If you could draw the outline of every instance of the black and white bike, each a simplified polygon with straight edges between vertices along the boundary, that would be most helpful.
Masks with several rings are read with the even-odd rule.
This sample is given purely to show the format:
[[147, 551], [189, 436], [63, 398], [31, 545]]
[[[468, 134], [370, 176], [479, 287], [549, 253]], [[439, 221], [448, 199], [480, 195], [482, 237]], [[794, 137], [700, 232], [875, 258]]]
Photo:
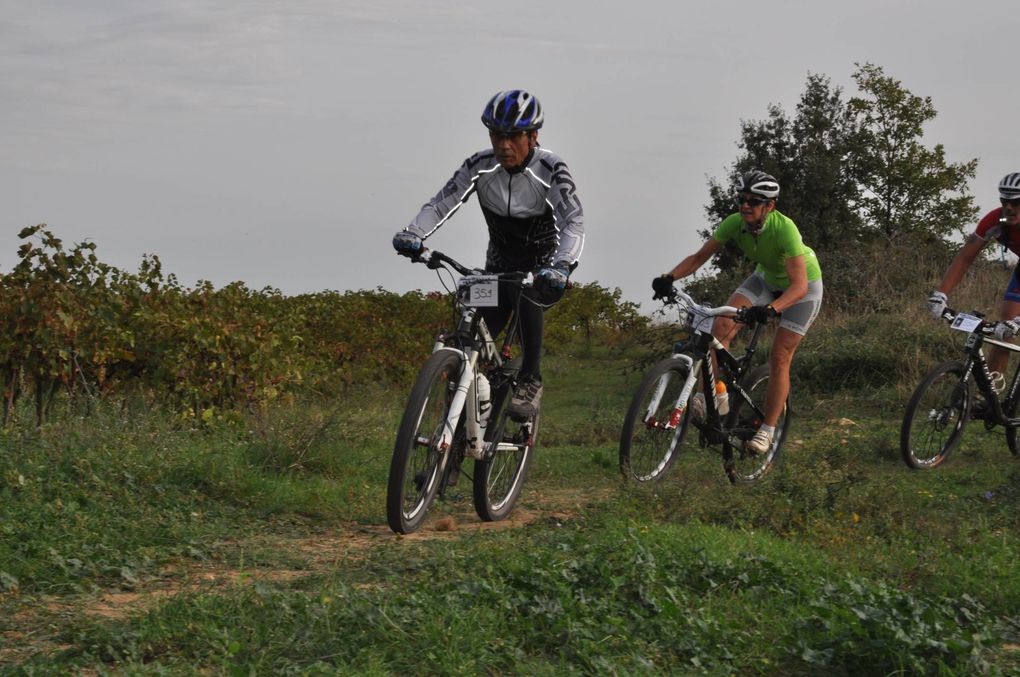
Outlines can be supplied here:
[[[510, 359], [511, 347], [519, 332], [518, 311], [523, 289], [532, 283], [530, 273], [486, 274], [480, 270], [469, 268], [440, 252], [428, 249], [412, 259], [436, 270], [452, 270], [462, 275], [452, 295], [460, 318], [453, 330], [440, 335], [412, 390], [398, 432], [390, 466], [387, 497], [387, 519], [392, 530], [403, 535], [420, 529], [434, 501], [459, 479], [464, 459], [473, 458], [473, 495], [476, 512], [483, 521], [497, 521], [508, 517], [520, 496], [535, 445], [539, 414], [518, 421], [507, 410], [520, 368], [520, 358]], [[515, 289], [514, 311], [499, 349], [478, 309], [498, 305], [501, 285]]]
[[[725, 315], [746, 324], [745, 311], [731, 306], [710, 307], [699, 304], [685, 292], [676, 289], [663, 303], [678, 308], [681, 325], [690, 332], [689, 340], [674, 346], [673, 354], [650, 368], [634, 395], [623, 425], [619, 455], [620, 469], [624, 476], [641, 483], [658, 481], [668, 473], [683, 453], [694, 453], [693, 440], [697, 439], [700, 447], [720, 445], [725, 474], [734, 483], [748, 483], [760, 479], [777, 464], [790, 421], [790, 404], [787, 398], [776, 426], [772, 445], [764, 454], [755, 454], [745, 449], [745, 443], [753, 436], [764, 419], [765, 398], [769, 377], [769, 365], [751, 366], [763, 325], [755, 324], [743, 355], [732, 355], [711, 333], [714, 317]], [[716, 403], [713, 384], [720, 379], [728, 387], [725, 412]], [[692, 403], [700, 385], [706, 410], [701, 418], [692, 417]], [[713, 354], [719, 367], [719, 378], [714, 375]]]
[[[1005, 428], [1006, 443], [1014, 456], [1020, 454], [1017, 432], [1020, 425], [1020, 364], [1007, 386], [1004, 375], [990, 372], [982, 348], [986, 342], [1013, 352], [1020, 352], [1020, 346], [995, 338], [997, 327], [1001, 336], [1012, 336], [1015, 328], [1006, 323], [985, 320], [977, 313], [964, 313], [946, 308], [941, 317], [954, 329], [968, 334], [963, 344], [964, 360], [941, 363], [933, 368], [920, 382], [908, 403], [902, 423], [900, 441], [904, 462], [913, 469], [929, 469], [940, 465], [961, 441], [967, 424], [973, 417], [982, 419], [987, 430], [1001, 424]], [[983, 405], [980, 411], [975, 411], [978, 394]]]

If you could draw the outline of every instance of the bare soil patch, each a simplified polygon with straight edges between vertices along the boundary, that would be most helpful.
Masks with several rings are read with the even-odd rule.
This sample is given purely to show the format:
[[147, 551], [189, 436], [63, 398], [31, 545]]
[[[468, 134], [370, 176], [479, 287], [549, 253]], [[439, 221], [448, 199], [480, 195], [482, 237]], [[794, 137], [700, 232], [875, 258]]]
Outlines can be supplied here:
[[214, 568], [207, 564], [178, 563], [168, 573], [168, 579], [130, 592], [112, 592], [103, 594], [84, 610], [87, 614], [111, 618], [121, 618], [147, 609], [157, 602], [184, 590], [191, 592], [207, 589], [213, 590], [261, 580], [275, 582], [287, 581], [332, 570], [341, 562], [393, 541], [410, 543], [441, 539], [453, 540], [476, 532], [519, 528], [544, 520], [566, 522], [577, 518], [591, 502], [605, 500], [610, 490], [584, 491], [573, 489], [558, 489], [551, 491], [527, 491], [524, 505], [519, 505], [506, 520], [498, 522], [482, 522], [467, 502], [453, 511], [440, 511], [428, 519], [420, 531], [407, 535], [395, 535], [384, 525], [353, 524], [299, 538], [273, 538], [270, 542], [273, 547], [301, 554], [302, 565], [300, 569], [246, 569]]
[[157, 579], [141, 582], [132, 590], [109, 590], [73, 597], [46, 597], [28, 600], [13, 617], [13, 628], [0, 633], [0, 665], [15, 664], [31, 655], [52, 654], [68, 647], [51, 639], [49, 632], [36, 633], [31, 629], [45, 626], [46, 618], [67, 617], [82, 614], [99, 619], [120, 620], [143, 613], [178, 594], [222, 591], [234, 586], [264, 581], [276, 583], [296, 580], [306, 576], [333, 571], [344, 561], [363, 557], [373, 549], [396, 543], [414, 544], [436, 540], [452, 541], [479, 532], [520, 528], [543, 521], [562, 523], [577, 519], [592, 502], [605, 500], [611, 490], [585, 491], [570, 489], [539, 491], [530, 489], [508, 519], [500, 522], [483, 522], [478, 518], [469, 501], [462, 499], [435, 511], [418, 533], [397, 536], [384, 525], [352, 524], [317, 532], [313, 535], [291, 538], [276, 535], [259, 537], [261, 545], [298, 555], [296, 568], [235, 568], [218, 566], [214, 563], [180, 560], [165, 568]]

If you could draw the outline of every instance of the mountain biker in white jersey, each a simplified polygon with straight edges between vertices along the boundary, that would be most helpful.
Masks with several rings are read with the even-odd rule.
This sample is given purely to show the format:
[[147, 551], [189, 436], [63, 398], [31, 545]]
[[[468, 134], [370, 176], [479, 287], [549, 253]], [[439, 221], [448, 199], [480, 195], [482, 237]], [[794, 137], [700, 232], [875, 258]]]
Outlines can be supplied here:
[[[968, 236], [963, 246], [955, 256], [938, 286], [931, 294], [927, 302], [929, 311], [934, 319], [939, 319], [947, 304], [947, 295], [955, 288], [984, 247], [990, 242], [997, 241], [1015, 254], [1020, 255], [1020, 172], [1013, 172], [1003, 177], [998, 186], [1000, 205], [984, 215], [977, 225], [974, 233]], [[998, 339], [1006, 340], [1015, 335], [1020, 328], [1020, 272], [1015, 268], [1006, 287], [1000, 310], [1001, 321], [995, 329]], [[988, 365], [991, 372], [1005, 373], [1009, 356], [1007, 349], [992, 345], [989, 354]], [[979, 403], [977, 413], [979, 418], [983, 403]]]
[[[545, 309], [562, 297], [570, 274], [576, 266], [584, 244], [583, 210], [567, 165], [557, 154], [538, 146], [538, 131], [544, 123], [544, 111], [538, 99], [525, 90], [505, 90], [493, 96], [486, 105], [480, 120], [488, 128], [491, 147], [469, 156], [442, 189], [421, 210], [411, 223], [393, 237], [393, 246], [399, 254], [413, 257], [422, 250], [424, 240], [434, 233], [476, 192], [489, 232], [485, 271], [492, 273], [534, 271], [534, 286], [524, 291], [519, 308], [522, 349], [522, 366], [519, 381], [508, 409], [516, 417], [533, 416], [538, 410], [543, 389], [540, 364]], [[479, 309], [492, 335], [498, 334], [511, 314], [514, 288], [500, 284], [498, 307]]]

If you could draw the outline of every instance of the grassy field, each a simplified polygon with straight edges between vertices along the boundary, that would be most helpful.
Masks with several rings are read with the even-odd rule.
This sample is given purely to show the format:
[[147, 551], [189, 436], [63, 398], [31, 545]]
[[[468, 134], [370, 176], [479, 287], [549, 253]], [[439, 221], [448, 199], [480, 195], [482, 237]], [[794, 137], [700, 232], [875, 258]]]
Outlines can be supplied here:
[[928, 472], [909, 471], [898, 457], [899, 422], [910, 388], [825, 395], [795, 393], [790, 435], [779, 468], [755, 487], [731, 487], [713, 449], [694, 449], [654, 488], [624, 484], [617, 469], [617, 434], [638, 373], [626, 371], [629, 360], [610, 356], [578, 357], [548, 357], [542, 437], [522, 500], [509, 522], [482, 525], [475, 516], [466, 479], [417, 534], [398, 538], [385, 527], [384, 498], [389, 453], [407, 390], [357, 389], [328, 402], [283, 404], [261, 418], [227, 417], [198, 430], [141, 401], [101, 408], [87, 419], [65, 412], [49, 427], [0, 432], [0, 673], [19, 674], [474, 674], [971, 674], [1020, 672], [1020, 588], [1016, 574], [1020, 548], [1020, 474], [1001, 433], [975, 426], [944, 467]]

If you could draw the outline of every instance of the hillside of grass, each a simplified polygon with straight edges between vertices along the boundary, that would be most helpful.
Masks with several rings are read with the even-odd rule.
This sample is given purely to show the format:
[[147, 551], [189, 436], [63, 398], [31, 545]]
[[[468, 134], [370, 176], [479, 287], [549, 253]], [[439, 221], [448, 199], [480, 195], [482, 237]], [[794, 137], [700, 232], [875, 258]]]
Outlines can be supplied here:
[[766, 480], [749, 488], [731, 487], [714, 450], [690, 454], [656, 487], [638, 487], [623, 482], [617, 468], [617, 431], [638, 375], [631, 356], [595, 351], [583, 356], [549, 356], [543, 436], [521, 503], [508, 524], [482, 527], [471, 507], [469, 485], [436, 508], [421, 534], [397, 538], [385, 529], [384, 492], [391, 444], [402, 405], [400, 388], [361, 388], [277, 409], [260, 418], [223, 418], [199, 429], [139, 402], [101, 408], [91, 416], [5, 433], [0, 500], [0, 666], [13, 673], [108, 672], [362, 674], [579, 674], [608, 673], [803, 674], [975, 673], [1019, 670], [1020, 590], [1013, 573], [1020, 546], [1017, 512], [1020, 476], [1000, 433], [972, 425], [963, 446], [937, 472], [910, 472], [899, 459], [898, 426], [905, 398], [898, 387], [794, 397], [791, 433], [780, 466]]

